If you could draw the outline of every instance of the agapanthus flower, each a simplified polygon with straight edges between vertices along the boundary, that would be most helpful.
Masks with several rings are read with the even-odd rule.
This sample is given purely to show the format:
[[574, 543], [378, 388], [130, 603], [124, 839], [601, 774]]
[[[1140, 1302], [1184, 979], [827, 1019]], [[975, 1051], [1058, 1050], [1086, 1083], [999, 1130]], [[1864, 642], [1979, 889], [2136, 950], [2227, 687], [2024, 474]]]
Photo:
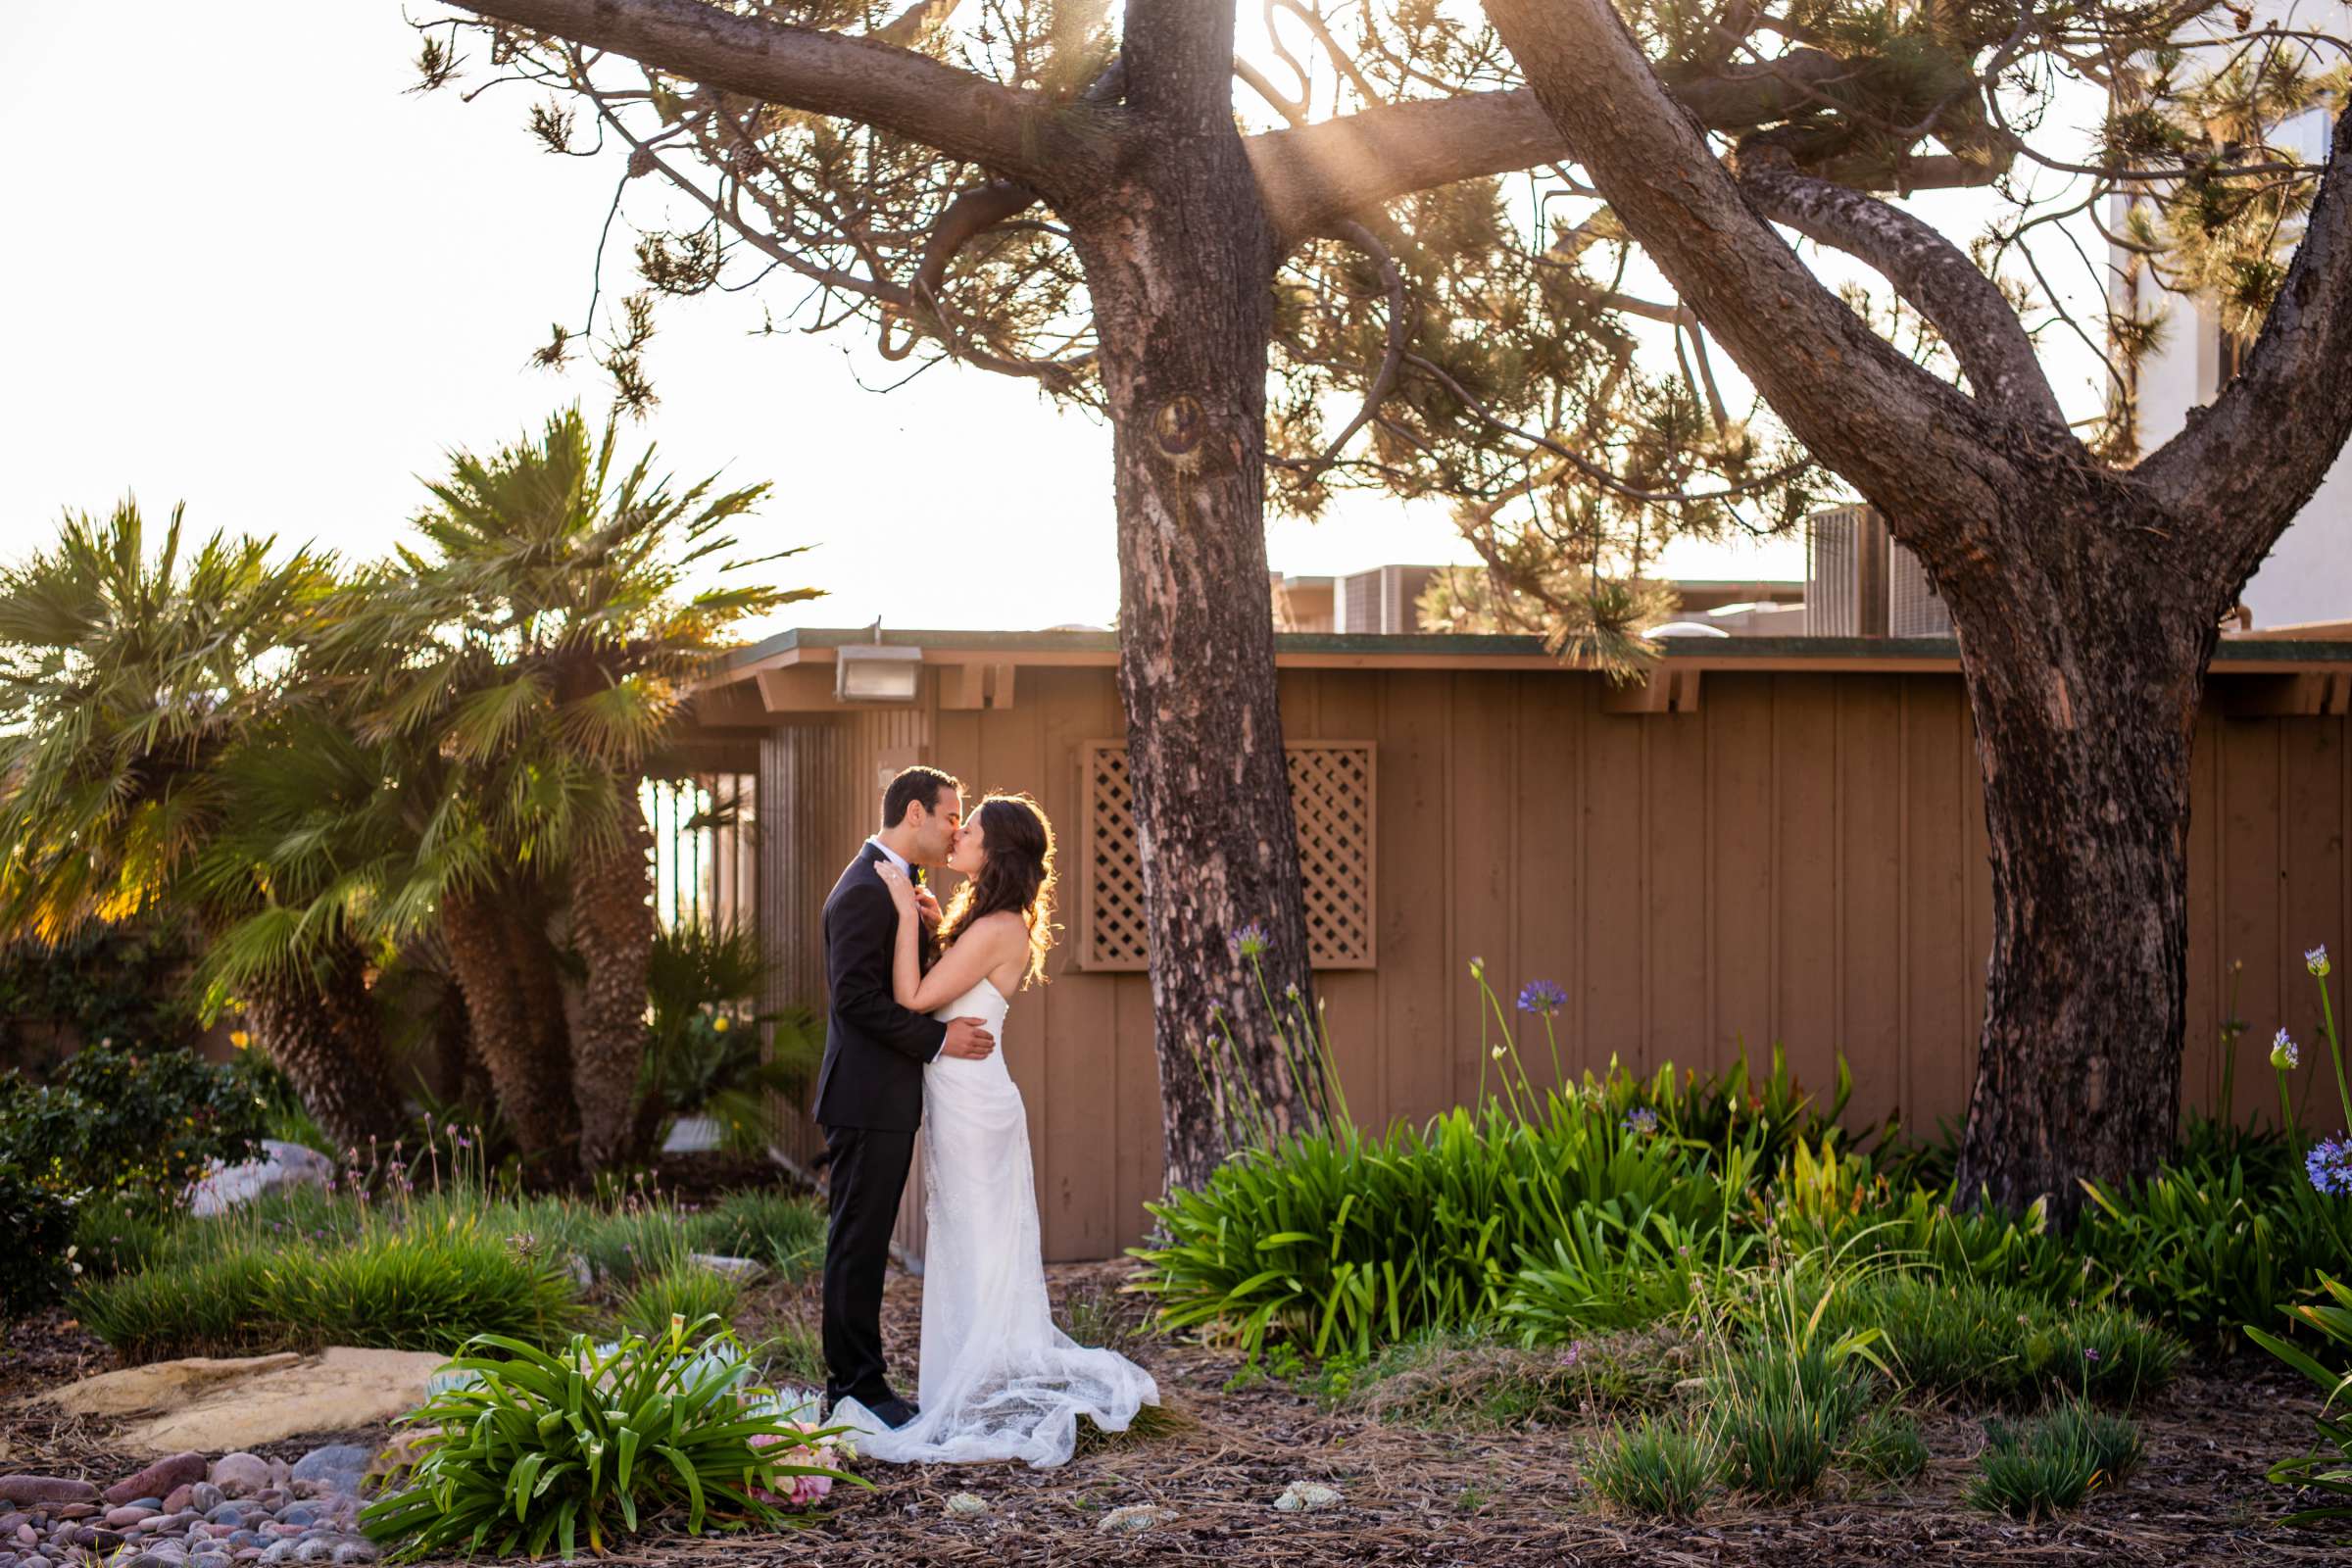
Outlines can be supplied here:
[[2299, 1049], [2285, 1029], [2281, 1028], [2277, 1033], [2270, 1055], [2272, 1065], [2280, 1070], [2290, 1070], [2299, 1066]]
[[1556, 982], [1545, 980], [1534, 980], [1524, 986], [1517, 999], [1517, 1005], [1520, 1010], [1547, 1016], [1562, 1006], [1567, 1000], [1567, 993]]
[[1505, 1048], [1499, 1044], [1491, 1048], [1491, 1057], [1499, 1062], [1505, 1056]]
[[2325, 1140], [2312, 1148], [2306, 1157], [2307, 1173], [2314, 1188], [2323, 1194], [2330, 1196], [2352, 1195], [2352, 1136]]
[[1629, 1133], [1644, 1136], [1652, 1134], [1657, 1130], [1659, 1120], [1655, 1111], [1647, 1107], [1636, 1107], [1623, 1118], [1622, 1129]]
[[1267, 935], [1261, 923], [1253, 921], [1243, 926], [1229, 937], [1229, 946], [1237, 956], [1246, 958], [1254, 958], [1265, 952], [1267, 944]]
[[2324, 944], [2307, 951], [2304, 955], [2308, 971], [2314, 976], [2325, 977], [2330, 972], [2330, 963], [2327, 950]]

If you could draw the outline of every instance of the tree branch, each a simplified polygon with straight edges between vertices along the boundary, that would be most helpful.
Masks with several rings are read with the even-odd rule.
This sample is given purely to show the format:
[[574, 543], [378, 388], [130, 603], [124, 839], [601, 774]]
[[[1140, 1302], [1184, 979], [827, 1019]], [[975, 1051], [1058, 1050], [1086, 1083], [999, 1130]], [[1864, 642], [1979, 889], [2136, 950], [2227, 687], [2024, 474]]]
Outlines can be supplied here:
[[1987, 420], [1969, 400], [1896, 352], [1816, 278], [1718, 163], [1690, 115], [1661, 82], [1607, 0], [1486, 0], [1486, 9], [1566, 143], [1561, 154], [1583, 165], [1618, 218], [1794, 433], [1817, 457], [1889, 511], [1938, 526], [1962, 527], [1967, 519], [1951, 515], [1953, 493], [1980, 493], [1989, 514], [1993, 498], [1980, 491]]
[[902, 135], [1051, 193], [1097, 188], [1118, 157], [1120, 137], [1107, 118], [1003, 85], [888, 43], [742, 16], [699, 0], [454, 0], [462, 8], [491, 20], [631, 56], [666, 73], [806, 112], [849, 118]]
[[2186, 427], [2139, 466], [2138, 473], [2182, 509], [2222, 519], [2230, 530], [2230, 555], [2242, 558], [2239, 585], [2317, 488], [2352, 435], [2352, 115], [2336, 117], [2329, 160], [2285, 277], [2242, 372], [2208, 409], [2191, 409]]
[[[1306, 127], [1272, 130], [1246, 139], [1269, 215], [1292, 243], [1308, 235], [1335, 233], [1338, 225], [1396, 197], [1465, 179], [1516, 172], [1568, 158], [1567, 144], [1531, 90], [1519, 89], [1385, 105]], [[1672, 88], [1674, 99], [1710, 129], [1735, 130], [1771, 123], [1817, 98], [1819, 88], [1851, 75], [1851, 65], [1820, 51], [1798, 50], [1766, 65], [1736, 67]]]
[[1999, 412], [2016, 412], [2062, 431], [2067, 423], [2023, 324], [2002, 290], [1942, 233], [1910, 214], [1855, 189], [1797, 173], [1782, 160], [1741, 157], [1739, 172], [1740, 186], [1763, 215], [1820, 243], [1850, 254], [1877, 270], [1950, 344], [1979, 400]]

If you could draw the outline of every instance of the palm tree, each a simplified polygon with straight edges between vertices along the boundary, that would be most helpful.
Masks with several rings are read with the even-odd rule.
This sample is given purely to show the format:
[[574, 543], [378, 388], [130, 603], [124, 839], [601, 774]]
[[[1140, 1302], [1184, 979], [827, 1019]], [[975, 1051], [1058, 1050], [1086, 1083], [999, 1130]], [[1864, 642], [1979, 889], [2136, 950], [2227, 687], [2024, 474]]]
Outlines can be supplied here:
[[[0, 819], [8, 856], [0, 867], [0, 930], [52, 942], [93, 921], [121, 921], [164, 901], [191, 899], [190, 872], [234, 814], [229, 778], [293, 695], [298, 651], [334, 585], [333, 558], [305, 550], [272, 564], [270, 540], [213, 535], [182, 560], [182, 514], [177, 508], [152, 556], [139, 509], [127, 500], [104, 521], [69, 515], [55, 546], [0, 573]], [[386, 1079], [360, 947], [332, 933], [244, 993], [251, 1029], [328, 1134], [353, 1144], [397, 1129], [402, 1113]], [[195, 903], [201, 927], [217, 935], [225, 916], [219, 904]]]
[[561, 903], [584, 975], [568, 1054], [582, 1162], [600, 1169], [630, 1152], [633, 1099], [645, 1051], [648, 963], [653, 942], [651, 836], [639, 799], [642, 768], [668, 736], [694, 677], [742, 619], [812, 595], [754, 586], [691, 587], [694, 576], [758, 564], [725, 559], [738, 543], [724, 528], [766, 495], [766, 484], [719, 491], [711, 478], [676, 494], [653, 472], [651, 450], [620, 471], [613, 427], [594, 438], [576, 407], [550, 417], [542, 433], [484, 458], [458, 452], [417, 525], [423, 540], [368, 582], [362, 608], [341, 632], [344, 667], [364, 672], [363, 738], [415, 740], [448, 762], [448, 786], [483, 849], [476, 873], [451, 878], [438, 909], [477, 1037], [508, 1114], [526, 1143], [547, 1140], [561, 1092], [548, 1083], [549, 1038], [564, 1021], [542, 915]]

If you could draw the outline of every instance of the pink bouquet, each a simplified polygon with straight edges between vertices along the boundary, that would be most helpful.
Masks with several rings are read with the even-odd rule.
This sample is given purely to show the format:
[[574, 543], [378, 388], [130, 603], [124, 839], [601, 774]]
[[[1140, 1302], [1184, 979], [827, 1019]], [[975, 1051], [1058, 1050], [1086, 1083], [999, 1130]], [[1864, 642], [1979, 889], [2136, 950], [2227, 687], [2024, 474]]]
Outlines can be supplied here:
[[[790, 1484], [787, 1491], [779, 1493], [754, 1487], [750, 1495], [774, 1506], [806, 1507], [827, 1496], [834, 1481], [831, 1475], [808, 1474], [778, 1478]], [[803, 1442], [791, 1445], [786, 1452], [773, 1457], [776, 1463], [838, 1469], [839, 1458], [830, 1441], [813, 1444]], [[754, 1448], [764, 1449], [792, 1442], [780, 1434], [757, 1434], [750, 1440]], [[810, 1422], [797, 1421], [792, 1424], [803, 1434], [811, 1434], [822, 1430]]]

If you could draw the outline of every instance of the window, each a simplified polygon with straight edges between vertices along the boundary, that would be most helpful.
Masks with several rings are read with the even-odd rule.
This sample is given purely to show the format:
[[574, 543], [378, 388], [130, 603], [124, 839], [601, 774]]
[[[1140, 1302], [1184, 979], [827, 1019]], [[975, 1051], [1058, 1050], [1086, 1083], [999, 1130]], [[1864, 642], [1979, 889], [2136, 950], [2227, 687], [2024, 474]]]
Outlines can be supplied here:
[[[1375, 961], [1375, 747], [1363, 741], [1300, 741], [1285, 747], [1298, 843], [1310, 959], [1316, 969], [1371, 968]], [[1126, 746], [1115, 742], [1094, 742], [1079, 747], [1083, 810], [1076, 874], [1078, 965], [1087, 970], [1142, 970], [1149, 967], [1142, 867], [1137, 857]]]

